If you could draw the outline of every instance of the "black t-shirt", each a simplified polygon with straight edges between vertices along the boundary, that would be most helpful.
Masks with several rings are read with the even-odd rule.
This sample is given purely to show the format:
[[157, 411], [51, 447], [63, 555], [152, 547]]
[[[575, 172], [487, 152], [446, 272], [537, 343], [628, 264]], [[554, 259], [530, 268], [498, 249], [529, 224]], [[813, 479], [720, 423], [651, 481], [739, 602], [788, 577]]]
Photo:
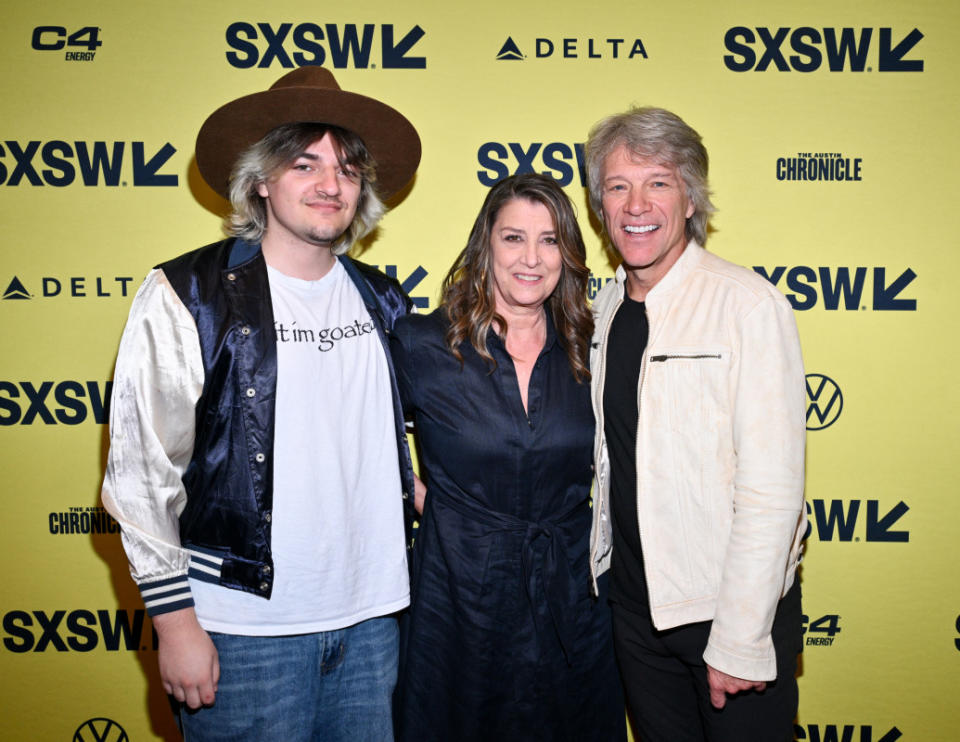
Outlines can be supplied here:
[[607, 343], [603, 401], [604, 427], [611, 469], [610, 497], [613, 538], [613, 554], [611, 568], [610, 599], [635, 612], [647, 613], [649, 609], [637, 513], [636, 452], [638, 420], [638, 383], [642, 359], [648, 338], [648, 324], [644, 303], [631, 300], [624, 290], [624, 299], [614, 318]]

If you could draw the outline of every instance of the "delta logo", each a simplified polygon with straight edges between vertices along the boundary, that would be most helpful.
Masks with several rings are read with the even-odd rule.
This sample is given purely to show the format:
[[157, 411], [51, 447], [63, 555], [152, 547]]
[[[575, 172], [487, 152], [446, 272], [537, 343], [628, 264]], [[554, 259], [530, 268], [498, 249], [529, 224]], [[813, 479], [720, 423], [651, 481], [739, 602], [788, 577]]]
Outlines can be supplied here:
[[1, 296], [4, 301], [23, 301], [38, 298], [96, 298], [103, 299], [121, 297], [126, 297], [130, 294], [133, 277], [81, 276], [60, 277], [50, 276], [41, 276], [39, 282], [39, 294], [30, 291], [20, 278], [14, 275]]
[[421, 26], [398, 27], [393, 24], [322, 24], [310, 22], [295, 25], [288, 22], [273, 24], [264, 22], [254, 23], [239, 21], [228, 25], [225, 35], [227, 45], [226, 60], [232, 66], [241, 69], [279, 67], [288, 69], [303, 66], [326, 66], [338, 69], [350, 67], [358, 69], [426, 69], [426, 57], [415, 53], [415, 48], [426, 34]]
[[[535, 59], [544, 59], [551, 58], [564, 60], [577, 59], [616, 59], [631, 60], [649, 58], [644, 45], [640, 37], [601, 38], [565, 37], [559, 38], [537, 37], [526, 48], [532, 50]], [[508, 36], [497, 52], [496, 59], [500, 61], [521, 61], [529, 58], [528, 54], [523, 51], [512, 36]]]
[[830, 72], [873, 72], [923, 72], [925, 60], [914, 57], [908, 58], [925, 35], [915, 28], [905, 34], [895, 36], [892, 27], [871, 28], [835, 27], [815, 28], [810, 26], [777, 28], [736, 26], [727, 30], [724, 36], [724, 45], [729, 54], [722, 56], [726, 68], [735, 72], [762, 72], [774, 69], [780, 72], [794, 71], [808, 73], [819, 70], [825, 65]]
[[174, 187], [179, 184], [178, 174], [160, 172], [178, 150], [168, 141], [156, 149], [142, 141], [94, 141], [36, 140], [24, 141], [6, 140], [0, 144], [0, 184], [13, 187], [22, 185], [64, 187], [78, 183], [90, 187], [105, 186]]

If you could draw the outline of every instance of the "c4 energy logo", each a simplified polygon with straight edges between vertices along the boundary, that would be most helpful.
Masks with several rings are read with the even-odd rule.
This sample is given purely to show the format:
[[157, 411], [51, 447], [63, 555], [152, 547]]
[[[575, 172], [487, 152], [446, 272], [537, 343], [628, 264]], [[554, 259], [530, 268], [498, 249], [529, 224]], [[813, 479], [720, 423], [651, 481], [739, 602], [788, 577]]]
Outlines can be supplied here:
[[71, 611], [11, 610], [5, 613], [2, 620], [3, 644], [6, 650], [16, 653], [41, 652], [52, 650], [59, 652], [89, 652], [101, 645], [105, 651], [145, 651], [157, 649], [157, 637], [146, 617], [145, 609], [127, 610], [123, 609], [97, 610], [76, 609]]
[[[46, 298], [56, 297], [89, 298], [127, 297], [128, 293], [128, 285], [133, 281], [133, 277], [115, 277], [109, 278], [104, 276], [88, 277], [78, 276], [64, 277], [42, 276], [41, 281], [41, 297]], [[25, 286], [18, 276], [14, 276], [3, 293], [3, 300], [28, 300], [36, 297]]]
[[478, 180], [483, 185], [491, 187], [501, 180], [513, 174], [533, 173], [537, 172], [554, 177], [560, 186], [567, 186], [574, 182], [575, 176], [583, 187], [586, 183], [584, 152], [584, 145], [580, 143], [569, 144], [560, 142], [541, 143], [537, 142], [527, 144], [516, 142], [505, 143], [495, 142], [487, 142], [480, 145], [477, 152], [478, 163], [482, 169], [477, 171]]
[[[535, 59], [553, 58], [565, 60], [572, 59], [621, 59], [628, 60], [648, 58], [643, 42], [639, 37], [631, 38], [624, 37], [612, 38], [592, 38], [568, 37], [558, 38], [536, 37], [529, 48], [533, 48]], [[523, 60], [529, 58], [512, 37], [509, 35], [496, 54], [496, 60]]]
[[38, 26], [33, 29], [31, 45], [34, 50], [45, 52], [54, 51], [59, 52], [63, 51], [65, 61], [93, 61], [97, 50], [102, 44], [99, 38], [100, 28], [93, 26], [81, 27], [75, 30], [71, 30], [63, 26]]
[[810, 724], [806, 726], [794, 725], [795, 739], [812, 742], [894, 742], [902, 737], [902, 732], [895, 726], [884, 733], [882, 727], [875, 729], [870, 725], [862, 725]]
[[78, 425], [90, 419], [97, 424], [107, 424], [109, 416], [109, 404], [113, 382], [81, 381], [68, 380], [59, 382], [45, 381], [35, 383], [27, 381], [0, 381], [0, 426], [41, 424], [52, 425]]
[[[860, 519], [862, 500], [829, 500], [816, 499], [806, 505], [808, 520], [807, 532], [803, 538], [809, 538], [815, 530], [819, 541], [860, 542], [909, 543], [909, 530], [894, 530], [893, 526], [909, 511], [909, 506], [900, 501], [888, 511], [881, 515], [879, 500], [867, 500], [865, 524], [862, 529], [856, 528]], [[855, 535], [859, 529], [863, 536]]]
[[839, 418], [843, 407], [843, 397], [840, 389], [836, 382], [826, 376], [819, 374], [806, 374], [806, 388], [808, 405], [806, 415], [806, 430], [821, 430], [830, 426]]
[[178, 186], [178, 174], [164, 174], [159, 171], [177, 151], [169, 141], [154, 151], [141, 141], [125, 142], [52, 140], [44, 142], [39, 140], [23, 142], [7, 140], [0, 144], [0, 185], [13, 186], [23, 185], [65, 187], [78, 182], [85, 186], [128, 186]]
[[854, 158], [846, 157], [841, 153], [811, 153], [799, 152], [795, 156], [778, 158], [776, 162], [776, 179], [782, 181], [862, 181], [862, 158]]
[[116, 721], [101, 717], [86, 720], [74, 733], [73, 742], [129, 742], [129, 737], [123, 728]]
[[[777, 286], [784, 277], [786, 285], [784, 293], [795, 310], [804, 311], [816, 307], [820, 298], [824, 309], [853, 311], [871, 309], [875, 311], [916, 311], [917, 300], [901, 296], [902, 292], [916, 277], [916, 273], [908, 267], [896, 276], [888, 278], [886, 267], [837, 267], [779, 266], [772, 268], [754, 266], [753, 270]], [[867, 290], [868, 277], [872, 277], [872, 290]]]
[[737, 72], [776, 70], [782, 72], [814, 72], [825, 64], [830, 72], [870, 72], [876, 69], [881, 72], [903, 72], [924, 71], [924, 59], [905, 58], [924, 36], [917, 28], [895, 38], [893, 28], [816, 28], [805, 26], [796, 28], [782, 27], [776, 28], [736, 26], [727, 30], [723, 41], [728, 53], [722, 59], [729, 70]]
[[387, 69], [426, 69], [426, 57], [413, 55], [413, 49], [426, 33], [418, 24], [409, 29], [397, 28], [392, 24], [332, 24], [303, 23], [295, 26], [291, 23], [280, 24], [236, 22], [226, 28], [226, 42], [229, 49], [226, 53], [227, 63], [238, 68], [268, 68], [275, 64], [285, 68], [304, 66], [331, 66], [338, 69], [349, 67], [363, 69], [380, 67]]
[[805, 646], [832, 646], [836, 637], [842, 630], [840, 626], [840, 616], [836, 614], [830, 614], [811, 619], [808, 615], [802, 615], [802, 633], [806, 635]]

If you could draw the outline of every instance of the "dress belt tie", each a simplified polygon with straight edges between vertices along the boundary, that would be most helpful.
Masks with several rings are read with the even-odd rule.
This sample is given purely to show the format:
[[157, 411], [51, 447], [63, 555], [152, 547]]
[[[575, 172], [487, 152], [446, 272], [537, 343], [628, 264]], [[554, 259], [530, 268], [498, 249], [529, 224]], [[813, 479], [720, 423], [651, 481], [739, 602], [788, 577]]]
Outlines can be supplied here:
[[[571, 520], [590, 504], [585, 500], [556, 517], [537, 521], [528, 521], [503, 513], [482, 508], [462, 498], [444, 492], [442, 503], [470, 520], [499, 531], [524, 534], [521, 550], [521, 560], [524, 582], [536, 630], [540, 635], [545, 629], [542, 612], [537, 610], [537, 586], [541, 580], [551, 626], [559, 641], [567, 663], [571, 666], [574, 639], [573, 618], [570, 614], [570, 607], [576, 604], [578, 596], [562, 534], [558, 533], [566, 522]], [[536, 656], [528, 656], [531, 662], [536, 661]]]

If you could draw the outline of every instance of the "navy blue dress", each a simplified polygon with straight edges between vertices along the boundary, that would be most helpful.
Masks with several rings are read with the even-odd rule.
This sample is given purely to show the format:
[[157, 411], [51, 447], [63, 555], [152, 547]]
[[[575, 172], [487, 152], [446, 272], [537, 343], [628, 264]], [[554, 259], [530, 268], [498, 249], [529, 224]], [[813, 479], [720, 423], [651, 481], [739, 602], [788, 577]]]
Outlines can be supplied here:
[[397, 701], [400, 739], [412, 742], [526, 741], [619, 742], [625, 739], [624, 707], [614, 659], [608, 605], [590, 596], [589, 553], [591, 467], [594, 421], [587, 383], [577, 384], [548, 317], [548, 338], [530, 377], [527, 412], [523, 407], [514, 366], [500, 339], [491, 331], [487, 347], [498, 363], [494, 370], [467, 344], [462, 345], [463, 367], [443, 343], [447, 320], [442, 308], [429, 316], [409, 315], [398, 320], [390, 340], [405, 413], [413, 417], [417, 431], [421, 469], [429, 489], [412, 556], [412, 604], [405, 627]]

